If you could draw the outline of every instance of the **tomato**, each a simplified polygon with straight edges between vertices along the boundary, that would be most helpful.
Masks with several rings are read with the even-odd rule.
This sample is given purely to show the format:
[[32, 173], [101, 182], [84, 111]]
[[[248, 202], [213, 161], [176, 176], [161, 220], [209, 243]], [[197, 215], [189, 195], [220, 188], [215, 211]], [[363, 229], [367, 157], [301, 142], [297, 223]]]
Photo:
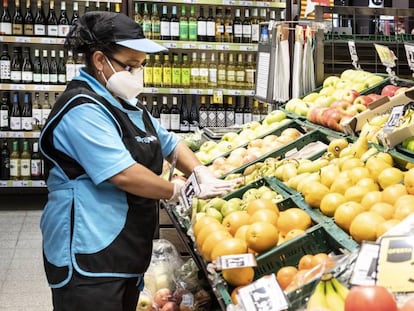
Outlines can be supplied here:
[[397, 303], [393, 295], [389, 290], [384, 287], [376, 285], [370, 286], [356, 286], [351, 289], [345, 301], [345, 311], [364, 311], [368, 310], [383, 311], [398, 311]]

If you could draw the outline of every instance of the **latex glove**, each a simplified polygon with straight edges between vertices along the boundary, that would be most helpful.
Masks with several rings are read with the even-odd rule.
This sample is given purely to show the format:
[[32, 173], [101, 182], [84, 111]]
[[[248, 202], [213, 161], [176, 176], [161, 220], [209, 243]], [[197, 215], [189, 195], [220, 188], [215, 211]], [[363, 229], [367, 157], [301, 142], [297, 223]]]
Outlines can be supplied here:
[[199, 184], [200, 190], [200, 191], [197, 195], [197, 197], [201, 199], [205, 199], [220, 196], [232, 190], [240, 181], [236, 179], [231, 180], [227, 181], [218, 179], [215, 179], [215, 181], [210, 183]]
[[173, 194], [167, 201], [168, 203], [173, 204], [178, 204], [180, 201], [181, 193], [181, 189], [184, 185], [181, 180], [180, 182], [179, 180], [175, 181], [173, 180], [172, 182], [174, 186], [174, 189]]
[[201, 165], [194, 168], [193, 172], [199, 184], [208, 184], [216, 182], [218, 179], [214, 175], [211, 170], [206, 167], [206, 166]]

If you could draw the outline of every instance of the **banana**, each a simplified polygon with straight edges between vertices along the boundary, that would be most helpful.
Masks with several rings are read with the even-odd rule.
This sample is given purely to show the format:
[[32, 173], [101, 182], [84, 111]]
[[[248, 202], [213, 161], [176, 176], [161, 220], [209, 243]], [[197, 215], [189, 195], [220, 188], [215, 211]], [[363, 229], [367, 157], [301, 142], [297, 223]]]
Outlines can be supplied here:
[[327, 302], [328, 308], [332, 311], [343, 311], [345, 308], [345, 302], [343, 298], [336, 292], [331, 279], [331, 280], [326, 281], [325, 286], [326, 304]]
[[314, 292], [312, 294], [309, 298], [307, 305], [307, 309], [308, 311], [318, 309], [329, 309], [326, 299], [325, 290], [325, 286], [326, 282], [321, 280], [322, 281], [319, 281], [315, 288]]
[[345, 300], [349, 292], [349, 289], [341, 283], [338, 279], [334, 278], [332, 278], [331, 281], [332, 284], [337, 293], [341, 296], [343, 300]]

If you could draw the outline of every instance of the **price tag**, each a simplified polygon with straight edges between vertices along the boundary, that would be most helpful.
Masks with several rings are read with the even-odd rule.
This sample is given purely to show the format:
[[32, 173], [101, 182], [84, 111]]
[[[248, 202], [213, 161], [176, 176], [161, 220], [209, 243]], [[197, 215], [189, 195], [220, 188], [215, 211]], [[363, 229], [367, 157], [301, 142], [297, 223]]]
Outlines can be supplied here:
[[24, 85], [16, 84], [11, 84], [10, 87], [11, 90], [25, 90], [25, 86]]
[[223, 0], [222, 3], [224, 5], [230, 5], [231, 1], [227, 0]]
[[379, 254], [379, 244], [372, 242], [362, 242], [355, 264], [350, 281], [351, 285], [375, 285], [376, 281], [376, 272], [377, 262]]
[[0, 36], [0, 41], [4, 41], [4, 37], [2, 36]]
[[186, 212], [187, 211], [191, 210], [193, 198], [200, 192], [200, 188], [198, 183], [194, 174], [191, 174], [184, 185], [181, 189], [181, 195]]
[[166, 42], [168, 43], [164, 43], [164, 46], [167, 48], [177, 48], [177, 44], [174, 42]]
[[201, 95], [203, 93], [201, 89], [190, 89], [190, 94]]
[[41, 43], [46, 44], [50, 44], [54, 43], [55, 40], [53, 38], [43, 37], [45, 38], [41, 38], [40, 41]]
[[239, 47], [239, 50], [242, 51], [251, 51], [253, 50], [253, 46], [245, 45], [243, 45]]
[[23, 187], [27, 187], [31, 186], [30, 183], [30, 181], [23, 180], [21, 183], [22, 188]]
[[22, 138], [24, 137], [24, 133], [22, 132], [17, 131], [17, 132], [10, 131], [9, 133], [9, 137], [12, 138]]
[[207, 44], [206, 46], [205, 44], [205, 49], [209, 50], [213, 49], [213, 45], [209, 44]]
[[404, 45], [405, 48], [407, 61], [410, 68], [414, 76], [414, 44], [406, 43]]
[[277, 311], [284, 310], [288, 308], [288, 302], [286, 297], [283, 291], [277, 282], [274, 274], [263, 277], [250, 284], [239, 289], [237, 297], [239, 302], [243, 306], [245, 310], [254, 311]]
[[230, 50], [230, 45], [223, 45], [223, 50]]
[[182, 48], [185, 49], [190, 49], [190, 44], [186, 43], [184, 43], [183, 45], [182, 43]]
[[224, 103], [223, 102], [223, 91], [221, 90], [214, 90], [213, 93], [213, 103], [220, 104]]
[[207, 45], [205, 44], [199, 44], [198, 47], [198, 49], [203, 50], [205, 50]]
[[13, 181], [12, 184], [13, 187], [21, 187], [22, 185], [22, 181]]
[[216, 270], [221, 271], [219, 270], [235, 268], [248, 267], [253, 267], [257, 266], [257, 264], [256, 259], [254, 255], [250, 253], [246, 254], [229, 255], [219, 256], [216, 260], [215, 265], [216, 263]]
[[255, 95], [255, 91], [253, 90], [247, 90], [243, 93], [245, 93], [245, 96], [254, 96]]
[[159, 93], [159, 89], [157, 88], [151, 88], [150, 92], [154, 94], [155, 93]]
[[34, 90], [42, 91], [46, 91], [48, 88], [47, 86], [43, 85], [34, 85]]
[[19, 37], [21, 36], [15, 38], [15, 42], [20, 43], [26, 43], [30, 42], [30, 38], [26, 37]]
[[387, 46], [376, 44], [374, 44], [376, 50], [383, 65], [391, 68], [396, 66], [395, 60], [397, 59], [393, 51], [390, 50]]
[[352, 41], [348, 41], [348, 45], [349, 51], [351, 57], [352, 63], [355, 69], [359, 70], [360, 69], [360, 65], [358, 63], [359, 58], [358, 57], [356, 48], [355, 43], [355, 42], [351, 40]]
[[404, 114], [405, 109], [406, 105], [399, 105], [393, 107], [390, 113], [390, 115], [387, 121], [383, 127], [383, 132], [386, 133], [391, 133], [394, 129], [397, 125], [398, 126]]
[[0, 187], [7, 187], [7, 181], [0, 180]]

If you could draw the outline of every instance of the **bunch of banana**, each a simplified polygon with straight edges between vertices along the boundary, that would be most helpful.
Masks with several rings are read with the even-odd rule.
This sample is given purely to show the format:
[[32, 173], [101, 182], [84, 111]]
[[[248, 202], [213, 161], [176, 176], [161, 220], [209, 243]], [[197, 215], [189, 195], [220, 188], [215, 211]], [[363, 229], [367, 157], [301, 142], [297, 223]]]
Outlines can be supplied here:
[[344, 310], [345, 300], [350, 290], [339, 281], [330, 274], [326, 274], [328, 275], [323, 275], [321, 279], [318, 283], [313, 293], [309, 298], [306, 310], [308, 311], [317, 310], [336, 311], [340, 311]]
[[403, 115], [400, 119], [396, 126], [394, 127], [393, 131], [395, 131], [411, 125], [414, 123], [414, 110], [409, 107], [410, 108], [407, 108]]

